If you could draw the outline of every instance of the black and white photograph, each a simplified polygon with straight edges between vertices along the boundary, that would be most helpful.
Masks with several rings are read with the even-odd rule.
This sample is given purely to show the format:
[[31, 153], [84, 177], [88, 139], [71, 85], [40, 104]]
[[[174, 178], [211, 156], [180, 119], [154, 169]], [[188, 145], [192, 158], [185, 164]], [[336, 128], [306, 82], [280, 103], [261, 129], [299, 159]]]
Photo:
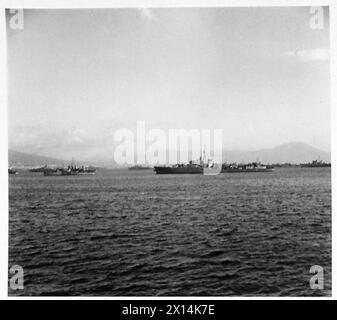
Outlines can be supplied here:
[[143, 6], [139, 6], [55, 8], [6, 8], [6, 67], [7, 109], [8, 155], [8, 276], [7, 297], [332, 297], [332, 223], [331, 136], [332, 128], [330, 26], [330, 5], [256, 6], [193, 5], [189, 6]]

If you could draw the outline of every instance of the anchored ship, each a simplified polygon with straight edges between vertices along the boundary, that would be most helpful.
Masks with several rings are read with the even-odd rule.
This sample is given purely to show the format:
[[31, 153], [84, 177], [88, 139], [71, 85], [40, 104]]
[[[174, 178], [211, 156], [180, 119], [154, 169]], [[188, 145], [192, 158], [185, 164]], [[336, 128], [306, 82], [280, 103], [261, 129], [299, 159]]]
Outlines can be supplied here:
[[221, 164], [217, 164], [209, 158], [207, 162], [206, 161], [205, 151], [203, 151], [203, 161], [201, 155], [198, 163], [194, 163], [191, 161], [187, 164], [178, 164], [171, 166], [155, 166], [154, 171], [158, 174], [195, 174], [216, 175], [220, 173], [243, 172], [270, 172], [274, 171], [273, 166], [260, 164], [262, 163], [258, 161], [246, 164], [238, 164], [234, 163], [230, 164], [225, 163]]
[[82, 166], [78, 168], [76, 169], [78, 169], [78, 173], [81, 174], [95, 174], [97, 169], [93, 167], [89, 166]]
[[16, 174], [19, 173], [15, 170], [11, 168], [8, 169], [8, 174]]
[[331, 163], [327, 163], [322, 161], [323, 160], [314, 160], [310, 163], [303, 163], [299, 165], [302, 167], [331, 167]]
[[152, 167], [139, 165], [135, 165], [135, 166], [128, 167], [128, 170], [148, 170], [152, 169]]
[[83, 174], [95, 174], [96, 172], [96, 168], [92, 167], [87, 167], [83, 166], [79, 167], [73, 164], [72, 164], [65, 168], [53, 168], [45, 167], [43, 171], [44, 175], [47, 176], [65, 176]]
[[45, 166], [33, 168], [28, 171], [33, 172], [45, 172], [43, 171], [48, 170], [48, 166], [46, 164]]
[[[199, 161], [196, 162], [190, 161], [186, 164], [177, 164], [170, 166], [156, 166], [154, 167], [154, 171], [158, 174], [204, 174], [206, 170], [208, 174], [212, 174], [207, 171], [211, 171], [214, 170], [216, 165], [214, 163], [210, 158], [207, 162], [200, 156]], [[204, 159], [206, 158], [205, 154], [205, 150], [203, 151]]]
[[191, 161], [187, 164], [178, 164], [171, 166], [156, 166], [154, 167], [154, 171], [158, 174], [203, 174], [203, 166], [200, 164], [196, 164]]
[[69, 168], [58, 168], [54, 169], [52, 168], [48, 168], [44, 170], [44, 175], [47, 176], [61, 176], [76, 175], [78, 174], [78, 170], [76, 170], [70, 166], [67, 167]]

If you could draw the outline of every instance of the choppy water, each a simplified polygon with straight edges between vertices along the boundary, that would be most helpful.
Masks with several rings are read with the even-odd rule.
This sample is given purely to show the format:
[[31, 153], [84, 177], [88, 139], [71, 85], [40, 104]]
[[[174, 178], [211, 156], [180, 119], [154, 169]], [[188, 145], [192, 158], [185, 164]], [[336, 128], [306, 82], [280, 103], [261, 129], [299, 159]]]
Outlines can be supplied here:
[[[158, 295], [162, 296], [221, 295], [274, 295], [290, 296], [313, 295], [331, 295], [331, 181], [329, 168], [298, 168], [294, 169], [278, 169], [271, 173], [222, 174], [217, 176], [187, 175], [156, 175], [151, 171], [103, 170], [92, 176], [45, 177], [35, 173], [24, 173], [9, 177], [9, 265], [21, 265], [24, 270], [24, 291], [9, 290], [9, 295], [86, 295], [125, 296]], [[311, 275], [309, 271], [312, 264], [324, 267], [324, 290], [311, 290], [309, 284]]]

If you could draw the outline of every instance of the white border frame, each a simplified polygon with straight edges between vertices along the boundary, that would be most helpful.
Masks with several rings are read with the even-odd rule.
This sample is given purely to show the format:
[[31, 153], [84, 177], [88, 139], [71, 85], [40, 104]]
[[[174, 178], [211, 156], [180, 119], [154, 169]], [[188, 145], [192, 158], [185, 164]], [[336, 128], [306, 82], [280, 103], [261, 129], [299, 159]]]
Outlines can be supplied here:
[[[124, 300], [128, 301], [139, 300], [254, 300], [335, 300], [337, 296], [336, 281], [336, 252], [335, 248], [337, 240], [336, 234], [336, 218], [334, 214], [336, 210], [336, 189], [337, 177], [334, 167], [337, 160], [337, 150], [335, 146], [337, 139], [337, 68], [337, 2], [333, 0], [324, 0], [320, 1], [302, 0], [213, 0], [204, 1], [200, 0], [163, 0], [159, 1], [150, 0], [60, 0], [3, 0], [0, 5], [0, 150], [1, 154], [0, 161], [0, 275], [0, 299], [15, 300], [102, 300]], [[6, 25], [5, 8], [12, 8], [68, 9], [73, 8], [127, 8], [152, 7], [156, 8], [175, 7], [250, 7], [300, 6], [329, 6], [330, 32], [330, 59], [331, 83], [330, 87], [331, 97], [331, 153], [332, 169], [331, 173], [332, 191], [332, 297], [224, 297], [215, 297], [211, 296], [203, 297], [164, 297], [144, 297], [140, 296], [130, 297], [89, 297], [85, 296], [73, 297], [16, 297], [8, 296], [8, 174], [7, 170], [8, 164], [8, 142], [7, 119], [7, 68]]]

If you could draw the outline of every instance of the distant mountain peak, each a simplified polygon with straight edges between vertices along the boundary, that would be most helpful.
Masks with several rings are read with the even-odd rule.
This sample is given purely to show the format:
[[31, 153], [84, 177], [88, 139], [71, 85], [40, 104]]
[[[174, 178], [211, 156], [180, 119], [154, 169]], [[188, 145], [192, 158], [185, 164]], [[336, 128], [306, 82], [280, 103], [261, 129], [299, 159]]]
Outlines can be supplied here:
[[31, 154], [23, 152], [11, 150], [9, 150], [8, 153], [8, 158], [9, 166], [12, 167], [31, 167], [47, 165], [63, 165], [68, 162], [65, 160], [49, 157], [33, 154]]
[[242, 161], [248, 162], [253, 161], [258, 158], [261, 162], [270, 163], [299, 163], [310, 162], [314, 160], [320, 159], [327, 162], [330, 162], [330, 153], [313, 147], [308, 144], [301, 142], [296, 141], [282, 144], [270, 149], [264, 149], [247, 152], [245, 151], [240, 152], [226, 151], [224, 154], [226, 160], [235, 162]]
[[[264, 149], [252, 151], [229, 151], [227, 150], [223, 151], [223, 162], [249, 162], [256, 161], [256, 159], [264, 163], [291, 163], [298, 164], [320, 159], [326, 162], [330, 162], [330, 153], [316, 148], [302, 142], [289, 142], [291, 143], [282, 144], [270, 149]], [[9, 150], [8, 158], [10, 167], [31, 167], [47, 165], [55, 165], [62, 166], [67, 164], [71, 161], [26, 153], [17, 151]], [[99, 166], [104, 164], [98, 159], [94, 162], [85, 163], [79, 159], [78, 164], [99, 165]], [[105, 163], [118, 165], [111, 158], [109, 161], [105, 161]]]

